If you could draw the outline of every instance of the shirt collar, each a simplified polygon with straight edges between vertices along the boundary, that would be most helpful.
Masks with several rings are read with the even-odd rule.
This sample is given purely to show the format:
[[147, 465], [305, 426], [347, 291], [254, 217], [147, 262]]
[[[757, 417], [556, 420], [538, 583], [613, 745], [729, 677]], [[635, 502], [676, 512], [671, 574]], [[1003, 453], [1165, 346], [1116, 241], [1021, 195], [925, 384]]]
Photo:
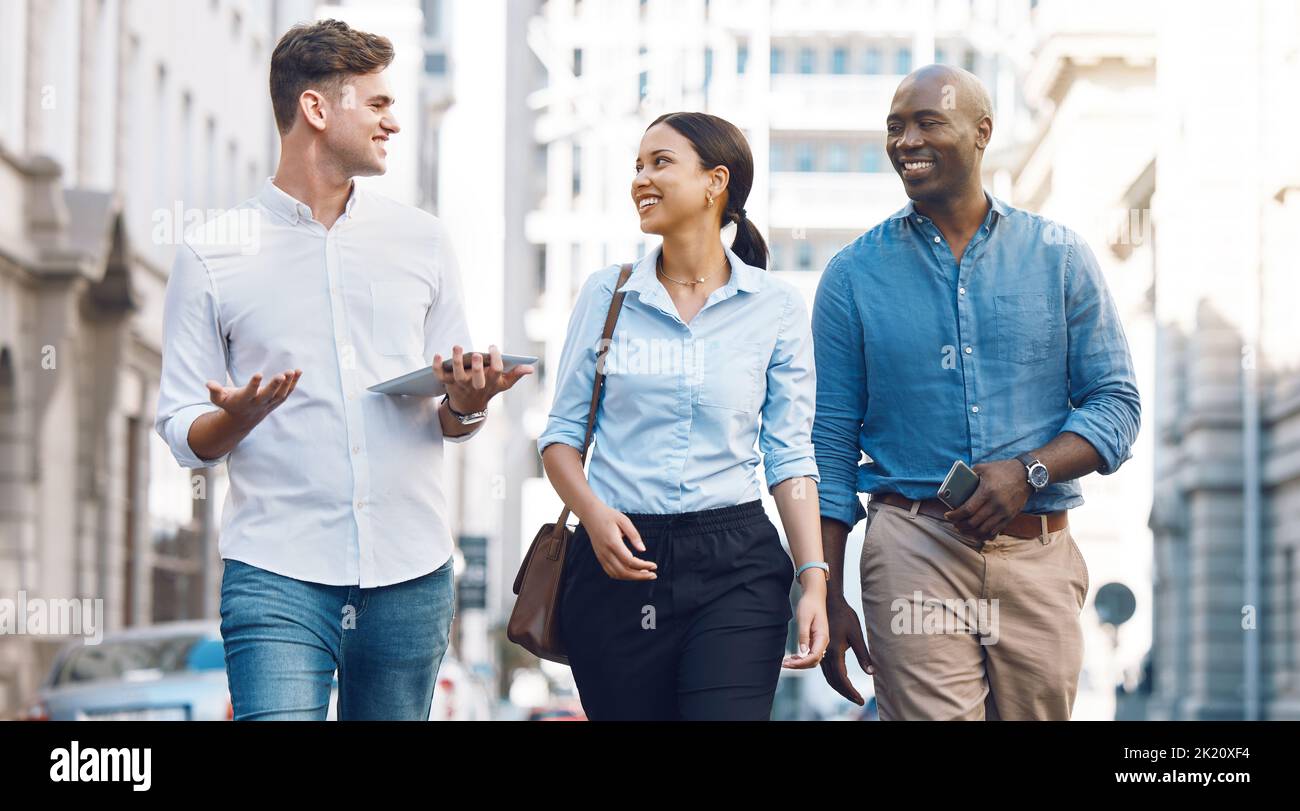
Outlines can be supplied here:
[[[985, 221], [985, 225], [991, 225], [995, 214], [999, 217], [1004, 217], [1010, 214], [1011, 207], [998, 198], [985, 191], [985, 196], [990, 205], [990, 211]], [[907, 219], [922, 216], [916, 212], [913, 201], [909, 199], [906, 205], [890, 216], [889, 220]]]
[[[314, 218], [311, 209], [308, 205], [296, 199], [275, 184], [272, 177], [267, 177], [257, 198], [268, 209], [278, 214], [290, 223], [295, 224], [304, 220], [310, 221]], [[343, 212], [350, 218], [360, 190], [354, 179], [351, 183], [351, 190]]]
[[[731, 274], [727, 283], [721, 289], [725, 298], [739, 291], [748, 292], [757, 292], [762, 289], [766, 271], [747, 264], [740, 259], [730, 248], [724, 245], [724, 250], [730, 266]], [[655, 247], [634, 264], [633, 272], [622, 289], [629, 292], [636, 292], [641, 295], [656, 295], [657, 291], [665, 291], [663, 285], [657, 278], [656, 265], [658, 258], [662, 252], [662, 244]]]

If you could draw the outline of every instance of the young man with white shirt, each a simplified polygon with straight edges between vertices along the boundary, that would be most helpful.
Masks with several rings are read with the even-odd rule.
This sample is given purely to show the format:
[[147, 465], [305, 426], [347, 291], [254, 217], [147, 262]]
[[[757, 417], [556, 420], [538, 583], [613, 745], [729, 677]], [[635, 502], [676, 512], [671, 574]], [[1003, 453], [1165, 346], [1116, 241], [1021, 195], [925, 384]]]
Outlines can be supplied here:
[[[384, 173], [387, 140], [399, 131], [384, 71], [394, 58], [389, 40], [330, 20], [293, 27], [278, 43], [271, 60], [270, 89], [281, 140], [280, 165], [256, 196], [188, 235], [177, 254], [168, 286], [164, 319], [164, 355], [156, 427], [181, 465], [192, 468], [228, 463], [230, 486], [220, 533], [222, 632], [235, 719], [325, 719], [334, 670], [338, 670], [340, 719], [428, 719], [437, 668], [445, 652], [453, 610], [450, 533], [441, 483], [442, 442], [466, 440], [481, 428], [490, 399], [533, 370], [522, 365], [505, 374], [497, 348], [463, 368], [463, 349], [471, 347], [456, 261], [445, 228], [433, 215], [357, 188], [351, 178]], [[375, 394], [366, 387], [431, 363], [448, 391], [443, 400]], [[443, 353], [451, 346], [454, 372], [442, 373]]]

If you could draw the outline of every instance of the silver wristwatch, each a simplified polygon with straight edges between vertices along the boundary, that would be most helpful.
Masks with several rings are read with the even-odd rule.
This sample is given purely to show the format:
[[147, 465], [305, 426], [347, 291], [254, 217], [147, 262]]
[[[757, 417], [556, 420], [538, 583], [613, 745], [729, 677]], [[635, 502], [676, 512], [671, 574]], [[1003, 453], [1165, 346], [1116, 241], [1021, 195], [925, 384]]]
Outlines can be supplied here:
[[1015, 457], [1026, 467], [1028, 482], [1035, 491], [1041, 491], [1049, 482], [1049, 473], [1045, 465], [1030, 453], [1026, 452]]
[[449, 395], [444, 395], [443, 402], [447, 404], [449, 411], [453, 416], [461, 425], [466, 426], [472, 425], [483, 421], [487, 415], [487, 411], [485, 410], [468, 413], [461, 413], [455, 410], [450, 404]]

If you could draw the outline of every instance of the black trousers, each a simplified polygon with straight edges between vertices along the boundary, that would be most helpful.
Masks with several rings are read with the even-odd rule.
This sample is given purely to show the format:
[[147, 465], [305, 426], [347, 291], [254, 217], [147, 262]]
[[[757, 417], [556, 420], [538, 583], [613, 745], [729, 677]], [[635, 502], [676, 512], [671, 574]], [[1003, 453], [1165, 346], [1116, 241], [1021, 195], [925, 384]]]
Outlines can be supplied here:
[[791, 617], [790, 591], [794, 574], [792, 563], [759, 500], [731, 507], [672, 515], [629, 514], [648, 550], [636, 556], [656, 561], [658, 578], [647, 582], [611, 579], [596, 560], [587, 531], [579, 525], [566, 555], [560, 610], [560, 629], [585, 712], [590, 720], [767, 720], [770, 715]]

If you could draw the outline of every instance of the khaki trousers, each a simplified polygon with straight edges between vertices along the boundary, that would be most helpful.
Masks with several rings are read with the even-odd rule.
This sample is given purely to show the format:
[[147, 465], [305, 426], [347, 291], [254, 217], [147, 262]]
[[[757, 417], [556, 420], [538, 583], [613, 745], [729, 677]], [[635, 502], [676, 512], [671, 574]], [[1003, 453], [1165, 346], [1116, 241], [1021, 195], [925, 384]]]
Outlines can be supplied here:
[[1088, 590], [1088, 569], [1068, 527], [1029, 540], [1001, 534], [983, 545], [963, 535], [947, 522], [911, 511], [872, 501], [860, 565], [865, 627], [876, 674], [873, 678], [881, 720], [943, 719], [1069, 720], [1084, 654], [1080, 616]]

